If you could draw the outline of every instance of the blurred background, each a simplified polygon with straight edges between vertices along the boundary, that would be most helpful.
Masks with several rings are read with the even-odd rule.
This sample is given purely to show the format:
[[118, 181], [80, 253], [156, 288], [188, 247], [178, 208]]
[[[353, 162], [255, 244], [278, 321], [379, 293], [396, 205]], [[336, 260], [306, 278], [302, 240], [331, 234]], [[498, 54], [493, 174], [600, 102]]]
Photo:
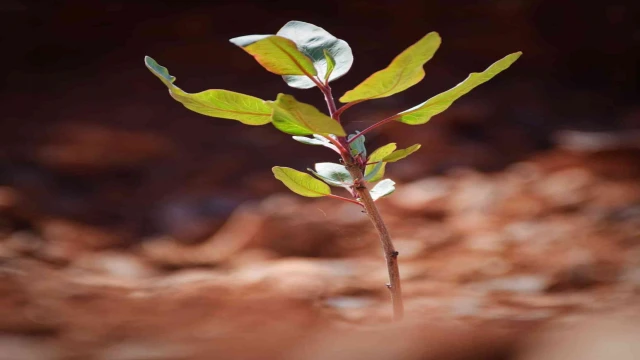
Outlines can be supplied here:
[[[208, 358], [213, 350], [240, 358], [324, 358], [343, 348], [351, 359], [364, 348], [376, 350], [366, 358], [456, 358], [535, 358], [544, 347], [545, 359], [574, 346], [540, 341], [524, 346], [520, 334], [578, 324], [598, 316], [637, 320], [640, 285], [640, 26], [640, 5], [635, 1], [584, 2], [575, 0], [399, 1], [35, 1], [5, 0], [0, 3], [3, 76], [0, 99], [4, 111], [0, 121], [0, 359], [185, 359]], [[169, 69], [179, 87], [189, 92], [221, 88], [272, 100], [282, 92], [325, 109], [320, 91], [290, 89], [280, 77], [269, 73], [227, 39], [241, 35], [274, 33], [290, 19], [314, 23], [351, 44], [355, 58], [351, 72], [331, 85], [337, 98], [430, 31], [439, 31], [444, 43], [426, 67], [424, 81], [398, 95], [353, 106], [342, 117], [350, 133], [419, 103], [451, 87], [509, 53], [521, 50], [525, 54], [508, 70], [470, 93], [424, 126], [390, 124], [366, 136], [369, 150], [393, 141], [401, 147], [422, 143], [421, 151], [386, 169], [400, 189], [379, 203], [399, 250], [408, 312], [414, 324], [389, 335], [376, 326], [389, 321], [390, 311], [384, 264], [378, 242], [365, 215], [352, 206], [325, 199], [304, 199], [291, 194], [270, 174], [273, 165], [304, 169], [318, 162], [338, 160], [332, 152], [292, 141], [271, 126], [251, 127], [190, 112], [169, 97], [166, 89], [142, 64], [147, 54]], [[639, 331], [616, 321], [604, 327], [595, 321], [599, 334], [584, 333], [585, 342]], [[327, 328], [351, 333], [363, 327], [383, 332], [336, 344]], [[426, 340], [469, 345], [453, 355], [449, 346], [427, 354], [421, 346]], [[394, 352], [375, 336], [387, 339], [417, 333], [421, 333]]]

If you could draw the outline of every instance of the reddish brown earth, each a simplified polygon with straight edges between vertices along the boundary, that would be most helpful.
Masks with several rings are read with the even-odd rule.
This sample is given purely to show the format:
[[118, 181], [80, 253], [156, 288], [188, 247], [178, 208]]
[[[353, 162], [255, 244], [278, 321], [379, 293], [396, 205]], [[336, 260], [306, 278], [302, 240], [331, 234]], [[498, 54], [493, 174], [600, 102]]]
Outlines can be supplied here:
[[[2, 230], [0, 241], [0, 359], [206, 359], [210, 358], [287, 359], [315, 359], [462, 358], [477, 359], [536, 358], [539, 351], [554, 359], [565, 351], [583, 351], [582, 346], [595, 346], [612, 336], [636, 355], [640, 315], [640, 169], [634, 149], [584, 154], [554, 149], [489, 175], [463, 169], [405, 184], [380, 204], [399, 251], [407, 313], [405, 324], [390, 325], [390, 302], [385, 286], [386, 272], [376, 236], [364, 214], [355, 206], [322, 199], [312, 200], [281, 193], [239, 206], [210, 237], [189, 244], [167, 235], [126, 242], [116, 231], [33, 213], [20, 190], [8, 187], [1, 188]], [[577, 338], [596, 339], [576, 347], [570, 342]], [[560, 331], [559, 340], [548, 341], [548, 331]], [[579, 331], [577, 335], [565, 338], [563, 333]]]

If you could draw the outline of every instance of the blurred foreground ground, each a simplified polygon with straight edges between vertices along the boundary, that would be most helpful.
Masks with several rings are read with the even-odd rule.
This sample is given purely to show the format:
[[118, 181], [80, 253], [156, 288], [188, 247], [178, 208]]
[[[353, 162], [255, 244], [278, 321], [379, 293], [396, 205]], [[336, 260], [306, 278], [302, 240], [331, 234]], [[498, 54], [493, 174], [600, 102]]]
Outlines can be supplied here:
[[390, 311], [384, 264], [377, 239], [365, 215], [352, 205], [279, 194], [237, 206], [210, 238], [186, 243], [165, 235], [124, 243], [121, 235], [103, 228], [31, 213], [20, 192], [8, 186], [1, 189], [2, 228], [0, 247], [0, 359], [207, 359], [211, 358], [290, 359], [508, 359], [512, 358], [535, 359], [637, 359], [640, 317], [640, 170], [636, 149], [622, 149], [594, 152], [550, 150], [488, 175], [464, 169], [407, 183], [380, 204], [399, 251], [408, 316], [404, 325], [389, 327]]

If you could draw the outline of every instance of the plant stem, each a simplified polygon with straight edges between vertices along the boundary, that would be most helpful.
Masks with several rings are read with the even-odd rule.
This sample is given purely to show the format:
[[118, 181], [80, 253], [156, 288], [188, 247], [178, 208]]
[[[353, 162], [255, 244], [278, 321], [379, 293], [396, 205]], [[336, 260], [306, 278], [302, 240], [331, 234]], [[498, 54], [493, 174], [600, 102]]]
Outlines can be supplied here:
[[383, 125], [394, 120], [396, 115], [389, 117], [377, 122], [370, 126], [366, 128], [348, 141], [349, 144], [359, 137], [378, 127]]
[[404, 309], [401, 286], [400, 276], [397, 258], [399, 253], [395, 248], [385, 224], [372, 198], [368, 189], [364, 184], [362, 169], [350, 159], [350, 161], [346, 162], [346, 166], [353, 178], [356, 179], [354, 188], [358, 195], [366, 212], [378, 233], [386, 261], [389, 278], [389, 282], [387, 286], [390, 292], [393, 308], [394, 320], [398, 321], [402, 319], [404, 315]]
[[340, 122], [339, 114], [336, 114], [336, 107], [335, 102], [332, 95], [331, 88], [327, 85], [321, 89], [323, 93], [329, 110], [330, 116], [336, 120], [336, 121]]
[[[386, 287], [390, 290], [393, 309], [393, 316], [396, 321], [402, 320], [404, 313], [400, 276], [397, 258], [399, 254], [393, 245], [390, 235], [375, 203], [371, 196], [369, 191], [365, 184], [363, 170], [349, 151], [343, 151], [341, 154], [344, 164], [354, 180], [354, 184], [353, 189], [359, 197], [361, 203], [378, 233], [386, 261], [389, 277], [389, 282]], [[332, 96], [330, 87], [327, 85], [320, 88], [324, 95], [331, 115], [337, 121], [339, 121], [339, 112], [336, 117], [336, 109], [335, 102]], [[349, 148], [349, 143], [345, 137], [339, 137], [337, 142], [341, 143], [344, 150]], [[367, 131], [384, 123], [392, 120], [392, 118], [388, 118], [369, 127], [359, 134], [360, 135]]]
[[351, 102], [344, 105], [337, 109], [335, 113], [336, 116], [340, 116], [342, 113], [343, 112], [352, 106], [364, 101], [365, 100], [360, 100], [352, 102]]

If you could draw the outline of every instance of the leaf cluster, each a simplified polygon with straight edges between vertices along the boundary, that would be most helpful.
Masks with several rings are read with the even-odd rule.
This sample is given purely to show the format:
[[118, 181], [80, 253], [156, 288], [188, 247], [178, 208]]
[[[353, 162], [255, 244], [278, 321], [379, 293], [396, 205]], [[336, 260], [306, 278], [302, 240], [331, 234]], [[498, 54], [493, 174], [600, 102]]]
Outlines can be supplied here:
[[[351, 49], [346, 41], [339, 39], [320, 27], [300, 21], [290, 21], [275, 34], [241, 36], [229, 40], [254, 58], [260, 65], [270, 72], [281, 76], [290, 87], [301, 89], [320, 88], [330, 106], [328, 115], [311, 105], [297, 101], [292, 95], [278, 94], [275, 100], [269, 101], [227, 90], [213, 89], [195, 93], [186, 92], [174, 85], [176, 78], [150, 57], [145, 57], [145, 64], [167, 87], [171, 96], [190, 110], [208, 116], [239, 121], [247, 125], [263, 125], [271, 123], [277, 130], [293, 135], [293, 139], [304, 144], [324, 146], [354, 161], [364, 174], [363, 179], [354, 179], [352, 173], [341, 163], [319, 163], [309, 170], [312, 175], [285, 167], [274, 167], [273, 172], [276, 178], [296, 194], [309, 197], [331, 196], [352, 202], [359, 202], [354, 187], [364, 182], [378, 182], [371, 190], [371, 197], [376, 200], [393, 192], [395, 183], [389, 179], [383, 179], [387, 164], [401, 160], [419, 149], [420, 143], [399, 150], [394, 142], [367, 153], [364, 134], [369, 130], [388, 122], [395, 121], [410, 125], [424, 124], [451, 106], [456, 100], [509, 67], [521, 56], [521, 52], [512, 53], [494, 63], [482, 72], [472, 73], [456, 86], [413, 107], [382, 120], [363, 131], [348, 135], [343, 128], [340, 117], [345, 110], [356, 104], [397, 94], [419, 83], [425, 76], [424, 67], [441, 45], [441, 39], [437, 32], [429, 33], [397, 55], [387, 67], [374, 73], [339, 98], [344, 105], [340, 109], [335, 108], [329, 84], [345, 75], [352, 66], [354, 59]], [[333, 195], [329, 186], [345, 188], [356, 201]]]

